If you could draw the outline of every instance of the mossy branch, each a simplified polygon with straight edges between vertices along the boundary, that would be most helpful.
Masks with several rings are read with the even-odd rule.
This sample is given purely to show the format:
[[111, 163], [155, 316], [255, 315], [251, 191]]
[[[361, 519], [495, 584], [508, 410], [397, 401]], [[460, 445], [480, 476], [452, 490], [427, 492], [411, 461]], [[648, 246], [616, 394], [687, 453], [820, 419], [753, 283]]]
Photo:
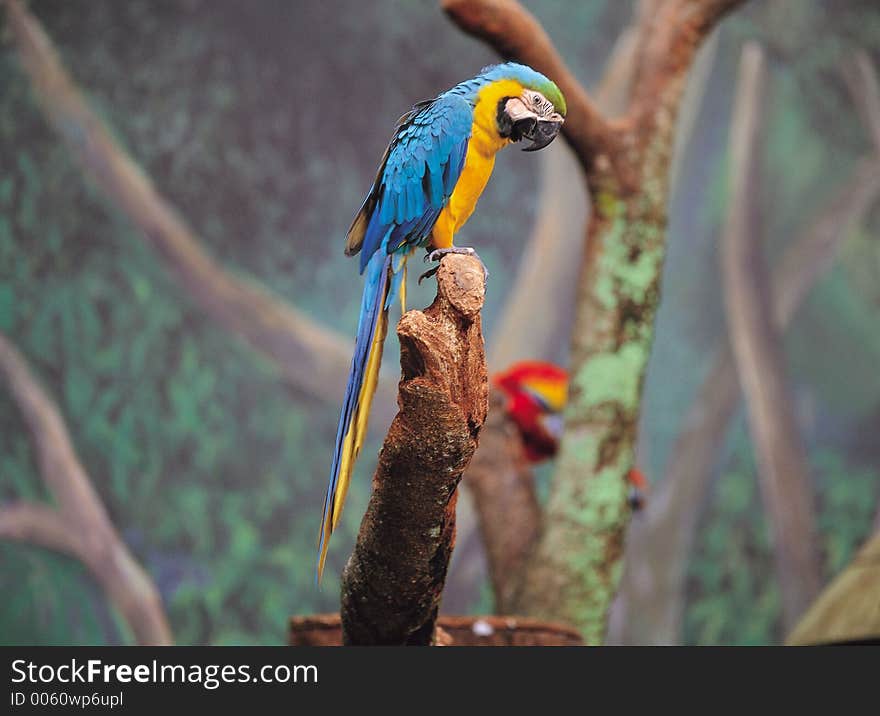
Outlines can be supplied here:
[[[696, 535], [698, 518], [709, 491], [716, 459], [741, 395], [730, 343], [723, 336], [710, 368], [683, 420], [684, 427], [671, 450], [672, 456], [642, 518], [633, 525], [628, 538], [625, 573], [615, 614], [615, 624], [619, 624], [616, 643], [634, 644], [639, 643], [666, 644], [679, 643], [682, 631], [686, 568]], [[833, 265], [840, 248], [880, 198], [880, 111], [874, 111], [877, 82], [873, 65], [860, 53], [844, 73], [853, 103], [857, 109], [873, 149], [853, 167], [849, 175], [789, 243], [773, 274], [773, 314], [778, 330], [784, 331], [815, 285]]]
[[556, 82], [566, 98], [569, 112], [562, 131], [581, 161], [590, 164], [596, 150], [605, 144], [612, 129], [592, 99], [564, 62], [540, 23], [515, 0], [442, 0], [441, 5], [448, 16], [465, 32], [482, 40], [495, 49], [502, 57], [525, 63], [541, 71]]

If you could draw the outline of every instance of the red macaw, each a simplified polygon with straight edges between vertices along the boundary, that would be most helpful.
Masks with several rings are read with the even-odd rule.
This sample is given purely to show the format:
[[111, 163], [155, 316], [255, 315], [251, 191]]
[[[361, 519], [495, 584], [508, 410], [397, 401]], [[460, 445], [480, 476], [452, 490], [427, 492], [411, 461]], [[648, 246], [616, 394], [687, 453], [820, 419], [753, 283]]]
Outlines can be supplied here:
[[[553, 364], [539, 361], [521, 361], [493, 377], [493, 384], [503, 392], [507, 398], [506, 409], [508, 415], [517, 427], [523, 443], [526, 457], [531, 463], [539, 463], [556, 455], [562, 433], [563, 423], [562, 414], [567, 398], [568, 377], [565, 370]], [[637, 511], [643, 507], [649, 484], [639, 468], [634, 468], [626, 475], [630, 486], [629, 502], [632, 508]]]

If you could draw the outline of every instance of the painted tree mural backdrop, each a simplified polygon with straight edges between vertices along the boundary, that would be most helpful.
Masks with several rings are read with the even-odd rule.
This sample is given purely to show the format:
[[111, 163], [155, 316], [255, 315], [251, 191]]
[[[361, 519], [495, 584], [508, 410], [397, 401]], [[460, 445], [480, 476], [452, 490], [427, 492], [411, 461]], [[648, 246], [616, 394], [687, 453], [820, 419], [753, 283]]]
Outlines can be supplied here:
[[[319, 592], [313, 588], [313, 548], [342, 383], [332, 378], [354, 332], [360, 289], [341, 243], [396, 119], [413, 101], [430, 97], [497, 58], [491, 48], [464, 35], [433, 2], [236, 2], [232, 0], [89, 0], [89, 13], [75, 2], [33, 0], [26, 6], [41, 23], [91, 106], [184, 220], [186, 229], [231, 281], [291, 310], [281, 317], [312, 330], [320, 378], [278, 358], [297, 346], [268, 346], [257, 323], [209, 299], [227, 286], [175, 273], [175, 244], [150, 243], [96, 181], [88, 179], [37, 103], [4, 9], [0, 31], [0, 331], [64, 423], [74, 455], [114, 527], [98, 543], [120, 546], [155, 584], [177, 643], [283, 643], [288, 616], [339, 610], [338, 580], [366, 505], [377, 451], [394, 410], [397, 341], [389, 340], [383, 398]], [[791, 628], [772, 506], [767, 503], [768, 461], [755, 437], [754, 394], [743, 375], [742, 325], [730, 320], [725, 243], [740, 234], [763, 265], [776, 374], [782, 378], [812, 517], [816, 582], [822, 587], [843, 570], [878, 524], [880, 307], [880, 163], [880, 9], [871, 1], [745, 3], [726, 17], [695, 59], [678, 112], [668, 187], [647, 183], [639, 210], [662, 226], [667, 189], [669, 210], [660, 298], [649, 359], [648, 336], [619, 336], [637, 345], [616, 355], [648, 365], [641, 410], [623, 405], [622, 440], [637, 440], [636, 460], [653, 483], [647, 510], [629, 525], [621, 586], [608, 624], [608, 642], [779, 643]], [[560, 140], [540, 163], [507, 151], [462, 239], [478, 249], [491, 274], [482, 315], [490, 363], [528, 357], [568, 362], [575, 303], [564, 279], [542, 287], [540, 276], [559, 276], [565, 265], [527, 276], [520, 260], [527, 248], [556, 240], [570, 267], [581, 264], [588, 204], [577, 166]], [[139, 637], [121, 604], [83, 554], [5, 540], [0, 541], [0, 639], [5, 643], [129, 643]], [[614, 129], [632, 97], [651, 95], [625, 68], [656, 45], [662, 32], [649, 21], [657, 7], [688, 2], [524, 2]], [[46, 476], [44, 459], [5, 360], [0, 403], [0, 504], [66, 504]], [[494, 602], [474, 520], [465, 503], [441, 612], [490, 613]], [[628, 245], [630, 166], [590, 178], [596, 229], [612, 251]], [[596, 367], [579, 378], [598, 400], [617, 378]], [[537, 495], [546, 501], [554, 467], [537, 470]], [[652, 290], [652, 276], [619, 276], [632, 291]], [[410, 293], [411, 306], [428, 305], [435, 287], [427, 285]], [[526, 590], [538, 593], [553, 579], [537, 569]], [[11, 512], [0, 512], [0, 533], [15, 538]], [[514, 301], [523, 286], [550, 303]], [[590, 589], [614, 592], [617, 574]]]

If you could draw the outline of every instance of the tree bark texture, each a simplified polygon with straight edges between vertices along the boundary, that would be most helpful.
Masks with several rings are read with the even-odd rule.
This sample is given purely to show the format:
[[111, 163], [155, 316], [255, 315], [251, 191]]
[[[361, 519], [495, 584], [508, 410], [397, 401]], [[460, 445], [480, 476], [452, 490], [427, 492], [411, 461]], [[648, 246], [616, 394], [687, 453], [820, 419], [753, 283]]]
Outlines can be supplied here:
[[[636, 644], [675, 644], [681, 639], [685, 597], [686, 566], [694, 544], [699, 516], [707, 497], [718, 451], [724, 440], [741, 395], [733, 356], [727, 338], [722, 336], [712, 365], [683, 421], [684, 426], [671, 451], [672, 456], [643, 516], [631, 526], [626, 552], [626, 566], [615, 614], [615, 643]], [[844, 75], [874, 150], [856, 164], [849, 176], [786, 248], [773, 275], [773, 315], [779, 332], [787, 326], [813, 288], [833, 264], [840, 248], [853, 229], [861, 224], [880, 196], [880, 115], [876, 73], [867, 57], [858, 54], [855, 70]]]
[[[573, 322], [578, 272], [583, 250], [583, 236], [589, 209], [589, 195], [580, 172], [580, 163], [571, 148], [557, 144], [542, 153], [541, 197], [536, 221], [511, 285], [516, 287], [506, 304], [490, 343], [489, 366], [502, 370], [518, 359], [536, 359], [558, 361], [568, 352], [567, 344]], [[596, 104], [607, 116], [618, 117], [627, 109], [640, 59], [639, 52], [657, 7], [657, 0], [642, 0], [635, 9], [632, 23], [619, 35], [595, 92]], [[674, 187], [712, 65], [716, 42], [711, 38], [699, 55], [683, 99], [682, 114], [678, 125], [670, 183]], [[521, 564], [518, 559], [492, 558], [491, 553], [498, 545], [487, 545], [490, 575], [499, 612], [508, 613], [512, 607], [511, 599], [521, 580], [521, 570], [511, 571], [507, 564]], [[482, 535], [498, 535], [510, 530], [509, 524], [495, 525], [484, 521], [502, 513], [492, 509], [479, 511]], [[491, 486], [506, 490], [511, 489], [505, 480], [494, 480], [483, 485], [482, 498], [484, 504], [507, 501], [506, 494], [492, 495]], [[471, 550], [463, 561], [460, 554], [452, 569], [457, 577], [475, 573], [476, 550]], [[519, 445], [509, 443], [515, 452], [508, 456], [496, 451], [498, 471], [506, 471], [511, 462], [518, 462]], [[490, 418], [483, 432], [483, 444], [495, 444], [494, 428], [505, 429], [504, 421], [494, 420]], [[532, 539], [537, 537], [541, 515], [538, 511], [534, 521], [521, 522], [522, 533]], [[472, 525], [464, 520], [459, 509], [459, 533], [461, 544], [467, 544]], [[532, 490], [532, 473], [523, 466], [519, 470], [522, 491]], [[484, 474], [494, 469], [478, 452], [470, 470], [478, 464], [485, 465]], [[466, 474], [465, 487], [474, 485]]]
[[632, 467], [643, 380], [652, 341], [665, 248], [670, 163], [678, 109], [690, 66], [702, 41], [725, 13], [740, 4], [741, 0], [668, 0], [657, 4], [641, 53], [630, 105], [622, 120], [605, 119], [566, 67], [536, 20], [512, 0], [445, 0], [444, 9], [461, 28], [487, 42], [503, 56], [526, 62], [556, 81], [568, 100], [569, 110], [563, 130], [584, 169], [591, 196], [591, 211], [579, 281], [570, 360], [570, 387], [565, 429], [540, 539], [525, 569], [516, 607], [517, 612], [576, 625], [589, 645], [604, 639], [608, 610], [619, 580], [624, 536], [629, 517], [626, 476]]
[[788, 645], [806, 645], [869, 641], [875, 644], [880, 643], [880, 533], [873, 535], [862, 547], [853, 560], [823, 591], [819, 597], [802, 617], [786, 640]]
[[785, 374], [785, 360], [772, 312], [772, 295], [766, 269], [760, 230], [756, 223], [754, 195], [758, 178], [757, 162], [761, 119], [760, 112], [766, 76], [762, 51], [756, 44], [749, 44], [743, 49], [735, 113], [731, 135], [732, 198], [727, 228], [722, 237], [722, 272], [730, 338], [740, 383], [746, 398], [749, 428], [757, 455], [759, 484], [772, 538], [782, 597], [783, 621], [787, 629], [791, 628], [820, 591], [821, 569], [812, 493], [806, 456], [797, 428]]
[[434, 303], [424, 311], [410, 311], [403, 316], [396, 328], [401, 347], [401, 378], [398, 401], [400, 409], [386, 436], [373, 482], [373, 490], [354, 550], [342, 575], [342, 618], [344, 643], [356, 645], [427, 645], [433, 642], [438, 608], [455, 539], [455, 510], [459, 480], [475, 451], [488, 406], [488, 383], [480, 316], [485, 290], [485, 276], [478, 258], [450, 254], [443, 258], [437, 275], [438, 291]]

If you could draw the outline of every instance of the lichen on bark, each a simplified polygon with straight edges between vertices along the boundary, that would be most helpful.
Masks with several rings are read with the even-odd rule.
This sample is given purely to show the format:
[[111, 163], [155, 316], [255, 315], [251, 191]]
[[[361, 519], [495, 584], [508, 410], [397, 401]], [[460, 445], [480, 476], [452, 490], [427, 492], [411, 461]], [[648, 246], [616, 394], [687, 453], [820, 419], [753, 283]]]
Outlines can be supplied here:
[[[653, 320], [659, 299], [659, 279], [665, 252], [665, 209], [642, 195], [604, 192], [595, 205], [600, 210], [591, 228], [593, 233], [582, 283], [586, 291], [572, 340], [573, 352], [570, 401], [566, 413], [566, 428], [546, 512], [546, 528], [526, 572], [518, 606], [527, 613], [563, 620], [578, 627], [588, 644], [600, 644], [604, 636], [607, 612], [619, 581], [622, 565], [620, 559], [629, 512], [625, 477], [633, 465], [633, 454], [643, 381], [653, 335]], [[654, 197], [665, 196], [663, 177], [651, 177], [662, 188]]]

